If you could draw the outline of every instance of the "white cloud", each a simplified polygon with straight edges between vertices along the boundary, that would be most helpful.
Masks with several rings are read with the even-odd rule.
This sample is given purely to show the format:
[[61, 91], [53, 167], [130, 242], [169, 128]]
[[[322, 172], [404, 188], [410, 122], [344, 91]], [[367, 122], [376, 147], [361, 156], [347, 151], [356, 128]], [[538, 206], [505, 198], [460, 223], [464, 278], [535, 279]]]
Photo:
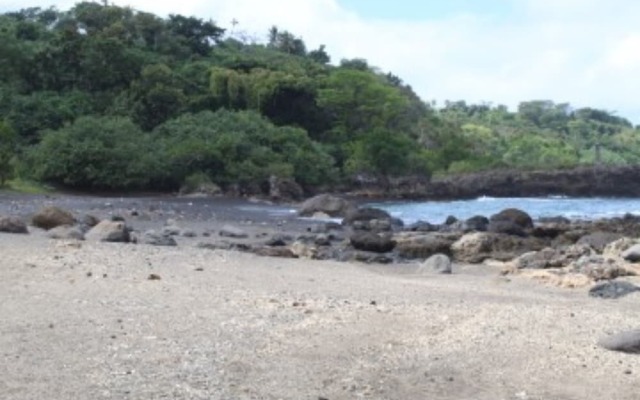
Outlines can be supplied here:
[[[640, 11], [640, 2], [632, 0], [501, 0], [513, 6], [510, 15], [459, 15], [445, 18], [404, 21], [366, 19], [342, 7], [338, 0], [187, 0], [169, 3], [148, 0], [114, 0], [118, 4], [163, 14], [173, 13], [194, 14], [206, 19], [210, 18], [229, 29], [233, 18], [240, 22], [235, 31], [243, 31], [258, 39], [265, 39], [267, 29], [273, 24], [303, 37], [310, 49], [325, 43], [334, 61], [344, 58], [362, 57], [384, 70], [393, 72], [409, 83], [426, 100], [466, 100], [470, 102], [488, 101], [514, 107], [522, 100], [545, 99], [607, 109], [640, 123], [640, 110], [636, 97], [640, 90], [640, 81], [635, 77], [640, 70], [640, 25], [636, 24]], [[16, 8], [36, 3], [48, 3], [24, 0]], [[403, 1], [390, 2], [392, 7], [402, 7]], [[0, 11], [7, 4], [0, 0]]]

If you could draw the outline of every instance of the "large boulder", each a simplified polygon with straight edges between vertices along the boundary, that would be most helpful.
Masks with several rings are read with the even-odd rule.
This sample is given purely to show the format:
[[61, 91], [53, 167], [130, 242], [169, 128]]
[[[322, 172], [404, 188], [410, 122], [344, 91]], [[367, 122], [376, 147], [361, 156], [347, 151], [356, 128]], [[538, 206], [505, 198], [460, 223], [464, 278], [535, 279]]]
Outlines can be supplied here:
[[379, 233], [363, 231], [355, 231], [350, 238], [350, 242], [355, 249], [365, 251], [379, 253], [384, 253], [392, 251], [397, 243], [393, 239], [391, 234], [385, 233]]
[[51, 206], [43, 208], [33, 215], [31, 222], [33, 226], [47, 230], [66, 225], [74, 225], [76, 221], [72, 214], [70, 212], [54, 206]]
[[479, 263], [485, 260], [490, 259], [505, 261], [511, 260], [527, 252], [543, 249], [544, 243], [534, 238], [523, 238], [516, 236], [486, 232], [476, 232], [464, 235], [457, 241], [451, 245], [451, 250], [455, 260], [471, 263]]
[[16, 234], [29, 234], [28, 229], [26, 224], [21, 218], [13, 216], [0, 216], [0, 232]]
[[304, 192], [301, 186], [291, 178], [280, 178], [272, 175], [269, 180], [269, 194], [270, 198], [280, 201], [296, 201], [302, 199], [304, 195]]
[[469, 232], [473, 231], [482, 232], [487, 231], [490, 220], [484, 216], [480, 215], [475, 216], [471, 217], [464, 221], [464, 228], [465, 232]]
[[354, 204], [346, 199], [328, 194], [320, 194], [304, 201], [300, 207], [298, 212], [300, 216], [309, 217], [313, 216], [317, 212], [322, 212], [332, 217], [344, 217], [348, 211], [355, 208]]
[[115, 242], [119, 242], [126, 243], [130, 241], [130, 232], [124, 221], [119, 221], [103, 220], [86, 233], [85, 238], [88, 241]]
[[422, 234], [401, 234], [396, 237], [397, 246], [394, 248], [399, 256], [406, 259], [425, 259], [435, 254], [442, 253], [447, 255], [451, 254], [451, 246], [459, 237], [460, 235], [439, 233], [426, 233]]
[[603, 253], [605, 247], [611, 243], [623, 238], [622, 234], [610, 232], [594, 232], [581, 237], [577, 243], [580, 244], [588, 245], [599, 253]]
[[515, 208], [511, 208], [500, 211], [499, 213], [493, 215], [489, 218], [488, 231], [496, 233], [502, 233], [521, 236], [524, 236], [525, 232], [533, 227], [533, 219], [525, 212]]

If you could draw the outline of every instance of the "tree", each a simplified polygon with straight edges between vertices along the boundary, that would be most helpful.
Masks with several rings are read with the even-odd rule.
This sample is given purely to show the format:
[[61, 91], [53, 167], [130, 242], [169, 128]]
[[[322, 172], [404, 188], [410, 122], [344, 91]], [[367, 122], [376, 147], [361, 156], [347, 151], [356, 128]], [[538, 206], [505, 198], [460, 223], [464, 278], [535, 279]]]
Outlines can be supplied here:
[[17, 141], [17, 136], [12, 128], [4, 121], [0, 121], [0, 187], [4, 186], [6, 182], [11, 176], [13, 172], [13, 168], [12, 161], [15, 156]]

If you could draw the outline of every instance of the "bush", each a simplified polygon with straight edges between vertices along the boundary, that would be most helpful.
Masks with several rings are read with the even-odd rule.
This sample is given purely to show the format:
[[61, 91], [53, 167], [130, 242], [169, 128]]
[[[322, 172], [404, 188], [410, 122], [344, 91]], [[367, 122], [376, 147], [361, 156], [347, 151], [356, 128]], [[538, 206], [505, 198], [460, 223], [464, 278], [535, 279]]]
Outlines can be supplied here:
[[28, 155], [28, 161], [36, 178], [50, 183], [79, 188], [123, 189], [148, 187], [150, 183], [156, 179], [159, 163], [153, 143], [136, 125], [127, 118], [111, 117], [82, 117], [70, 125], [56, 131], [47, 131], [38, 145], [32, 148]]

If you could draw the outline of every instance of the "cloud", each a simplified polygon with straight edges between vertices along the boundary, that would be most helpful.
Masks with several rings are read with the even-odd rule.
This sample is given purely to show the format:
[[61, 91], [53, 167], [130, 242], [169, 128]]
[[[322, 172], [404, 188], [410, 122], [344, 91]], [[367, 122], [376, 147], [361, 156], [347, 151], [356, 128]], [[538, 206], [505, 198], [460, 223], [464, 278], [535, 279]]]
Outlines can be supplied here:
[[[239, 21], [234, 32], [252, 40], [265, 40], [268, 27], [275, 25], [303, 37], [310, 49], [325, 44], [335, 63], [342, 58], [362, 57], [385, 71], [391, 71], [410, 84], [423, 99], [439, 101], [464, 99], [469, 102], [485, 101], [514, 107], [522, 100], [547, 99], [559, 102], [569, 102], [578, 107], [589, 106], [611, 110], [640, 124], [640, 106], [635, 106], [640, 83], [636, 76], [640, 66], [640, 27], [635, 19], [640, 13], [640, 2], [631, 0], [504, 0], [510, 7], [502, 14], [473, 14], [463, 12], [440, 18], [382, 19], [365, 18], [341, 6], [339, 0], [185, 0], [170, 3], [147, 0], [114, 1], [115, 3], [161, 14], [176, 13], [195, 15], [207, 19], [211, 18], [223, 27], [230, 28], [232, 19]], [[388, 2], [393, 7], [411, 7], [405, 1]]]

